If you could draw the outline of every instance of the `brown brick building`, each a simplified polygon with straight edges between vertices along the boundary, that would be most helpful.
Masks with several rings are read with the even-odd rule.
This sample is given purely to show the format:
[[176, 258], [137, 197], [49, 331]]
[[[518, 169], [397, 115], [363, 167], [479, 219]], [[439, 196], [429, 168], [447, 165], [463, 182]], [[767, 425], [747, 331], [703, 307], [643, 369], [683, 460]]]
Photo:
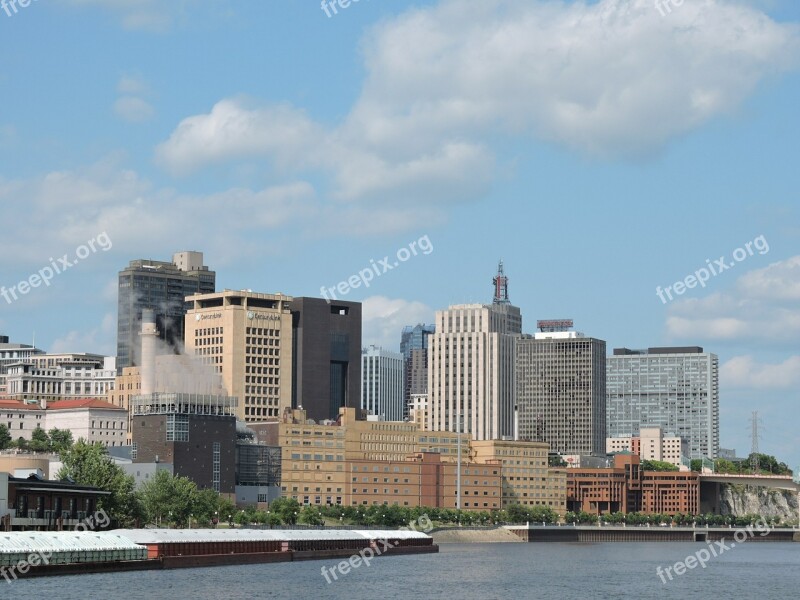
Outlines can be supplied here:
[[670, 471], [641, 471], [639, 456], [631, 454], [617, 454], [615, 458], [614, 467], [605, 469], [567, 469], [567, 509], [576, 512], [581, 511], [598, 515], [620, 512], [624, 513], [637, 512], [668, 514], [699, 514], [700, 485], [697, 473]]
[[[343, 408], [337, 422], [331, 425], [322, 425], [307, 420], [305, 411], [287, 411], [281, 424], [253, 425], [265, 439], [272, 439], [270, 430], [278, 429], [278, 442], [282, 451], [282, 494], [303, 504], [356, 506], [366, 505], [429, 506], [455, 508], [457, 504], [458, 433], [423, 431], [417, 423], [359, 420], [355, 409]], [[543, 505], [563, 514], [566, 504], [566, 475], [564, 469], [548, 469], [548, 444], [535, 442], [489, 441], [471, 441], [468, 434], [461, 434], [461, 508], [468, 510], [488, 510], [504, 508], [511, 504]]]
[[233, 399], [224, 397], [204, 396], [185, 394], [153, 394], [134, 398], [132, 424], [134, 463], [160, 463], [173, 464], [173, 471], [176, 476], [188, 477], [201, 489], [212, 489], [223, 494], [235, 494], [236, 437], [236, 418], [232, 415]]

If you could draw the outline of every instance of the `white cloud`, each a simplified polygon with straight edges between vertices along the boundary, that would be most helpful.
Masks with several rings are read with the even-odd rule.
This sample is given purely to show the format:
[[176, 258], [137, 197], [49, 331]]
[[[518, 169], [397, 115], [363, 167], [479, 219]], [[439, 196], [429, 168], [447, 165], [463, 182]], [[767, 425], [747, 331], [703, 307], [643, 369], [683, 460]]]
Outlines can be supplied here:
[[126, 121], [135, 122], [142, 122], [150, 120], [155, 115], [155, 109], [146, 101], [140, 98], [131, 96], [124, 96], [116, 100], [114, 106], [114, 110], [117, 115]]
[[796, 389], [800, 384], [800, 356], [793, 356], [778, 364], [764, 364], [760, 363], [750, 355], [733, 357], [720, 367], [720, 381], [727, 387], [760, 389], [758, 390], [775, 389]]
[[670, 306], [666, 325], [667, 335], [673, 338], [695, 340], [701, 339], [721, 341], [744, 341], [763, 340], [771, 342], [792, 342], [800, 338], [800, 314], [797, 310], [797, 300], [800, 296], [800, 256], [794, 256], [760, 269], [755, 269], [741, 275], [730, 290], [712, 294], [704, 298], [694, 298], [675, 301]]
[[102, 354], [110, 356], [116, 356], [116, 340], [117, 326], [116, 315], [112, 313], [107, 313], [98, 327], [88, 330], [71, 331], [51, 343], [48, 351], [52, 353], [78, 353], [85, 352]]
[[595, 3], [559, 3], [536, 0], [444, 0], [435, 6], [409, 10], [372, 28], [361, 44], [367, 75], [357, 102], [340, 124], [322, 125], [298, 108], [286, 105], [260, 105], [233, 98], [222, 99], [207, 113], [186, 117], [156, 150], [157, 163], [175, 174], [185, 175], [208, 165], [259, 159], [280, 170], [323, 172], [329, 179], [331, 198], [342, 202], [401, 203], [441, 210], [451, 202], [468, 202], [484, 195], [495, 176], [495, 159], [490, 145], [500, 134], [549, 141], [586, 154], [609, 158], [638, 158], [660, 150], [673, 139], [693, 131], [714, 117], [735, 111], [762, 80], [790, 68], [800, 53], [798, 27], [777, 23], [751, 6], [719, 0], [693, 0], [663, 19], [650, 0], [601, 0]]
[[143, 78], [137, 75], [123, 75], [117, 85], [117, 93], [122, 94], [139, 95], [149, 93], [150, 90], [149, 85]]
[[[86, 169], [53, 172], [28, 181], [0, 181], [0, 202], [5, 208], [4, 218], [16, 225], [4, 233], [0, 265], [46, 265], [49, 257], [73, 253], [76, 247], [105, 231], [113, 242], [114, 250], [123, 254], [143, 247], [171, 252], [179, 246], [193, 247], [198, 239], [202, 239], [207, 252], [216, 254], [219, 264], [248, 252], [261, 252], [277, 241], [266, 235], [270, 231], [279, 240], [288, 236], [287, 225], [296, 225], [295, 231], [313, 231], [323, 218], [314, 189], [309, 183], [298, 180], [257, 190], [235, 188], [205, 196], [181, 195], [171, 189], [155, 189], [136, 173], [119, 167], [116, 160], [108, 160]], [[61, 214], [59, 228], [52, 230], [52, 214]], [[35, 249], [30, 246], [30, 239], [38, 239]], [[51, 232], [43, 237], [42, 231]]]
[[156, 151], [156, 158], [166, 167], [176, 173], [186, 173], [204, 165], [257, 155], [267, 156], [277, 161], [309, 160], [302, 155], [318, 144], [323, 133], [303, 112], [286, 105], [261, 108], [250, 108], [242, 99], [226, 99], [216, 104], [209, 114], [189, 117], [182, 121], [167, 141], [159, 145]]
[[414, 325], [418, 323], [429, 323], [433, 321], [435, 310], [419, 302], [400, 299], [392, 299], [382, 296], [372, 296], [364, 300], [362, 304], [362, 320], [363, 324], [362, 339], [364, 345], [378, 345], [389, 351], [399, 352], [400, 336], [403, 327], [407, 325]]
[[672, 139], [693, 130], [713, 117], [733, 111], [764, 77], [788, 68], [798, 53], [798, 27], [778, 24], [759, 12], [740, 3], [709, 0], [687, 2], [667, 19], [661, 17], [651, 0], [604, 0], [594, 3], [560, 3], [523, 0], [445, 0], [433, 8], [410, 11], [373, 29], [363, 49], [369, 73], [365, 89], [347, 124], [374, 145], [384, 147], [402, 140], [415, 144], [453, 134], [491, 132], [499, 127], [512, 135], [528, 134], [591, 154], [608, 157], [637, 156], [658, 150]]
[[737, 283], [741, 292], [752, 298], [767, 299], [782, 301], [800, 301], [800, 256], [795, 256], [783, 261], [772, 264], [766, 268], [752, 271], [741, 277]]
[[124, 28], [130, 30], [140, 30], [160, 33], [169, 30], [176, 17], [180, 14], [186, 4], [193, 0], [171, 0], [167, 2], [160, 0], [68, 0], [71, 5], [105, 9], [113, 12], [118, 15]]

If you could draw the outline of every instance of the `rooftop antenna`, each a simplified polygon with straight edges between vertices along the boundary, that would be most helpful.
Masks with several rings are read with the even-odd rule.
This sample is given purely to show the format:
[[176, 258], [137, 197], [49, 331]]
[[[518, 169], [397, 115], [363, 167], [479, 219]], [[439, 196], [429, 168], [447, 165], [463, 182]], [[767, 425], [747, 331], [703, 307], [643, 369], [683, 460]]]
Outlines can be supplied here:
[[493, 278], [494, 294], [493, 303], [498, 304], [506, 304], [510, 303], [508, 295], [508, 279], [504, 273], [504, 267], [502, 259], [499, 262], [497, 275]]

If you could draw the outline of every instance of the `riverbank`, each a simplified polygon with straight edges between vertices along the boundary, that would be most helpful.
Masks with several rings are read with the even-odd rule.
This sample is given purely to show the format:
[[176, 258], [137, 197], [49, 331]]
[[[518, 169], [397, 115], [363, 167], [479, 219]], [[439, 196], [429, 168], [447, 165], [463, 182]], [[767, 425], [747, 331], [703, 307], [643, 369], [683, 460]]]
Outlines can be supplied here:
[[464, 543], [519, 543], [524, 541], [522, 538], [504, 527], [497, 526], [492, 528], [474, 527], [445, 527], [434, 529], [428, 533], [433, 539], [435, 544]]
[[[595, 526], [529, 526], [477, 527], [447, 527], [434, 529], [429, 534], [436, 544], [475, 543], [553, 542], [691, 542], [713, 542], [725, 539], [733, 539], [738, 530], [729, 528], [682, 528]], [[800, 542], [800, 531], [788, 529], [775, 529], [762, 536], [758, 530], [754, 530], [754, 535], [746, 534], [749, 540], [767, 542]], [[742, 527], [741, 531], [747, 533], [747, 529]]]

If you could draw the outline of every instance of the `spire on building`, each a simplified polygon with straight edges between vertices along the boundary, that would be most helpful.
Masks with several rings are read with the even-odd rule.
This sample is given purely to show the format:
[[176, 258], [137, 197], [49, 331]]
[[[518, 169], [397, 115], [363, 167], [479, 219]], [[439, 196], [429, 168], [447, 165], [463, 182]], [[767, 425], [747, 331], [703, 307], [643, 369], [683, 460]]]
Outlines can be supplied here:
[[505, 276], [503, 262], [501, 259], [498, 265], [498, 271], [496, 277], [493, 278], [494, 294], [493, 303], [498, 304], [506, 304], [510, 303], [508, 295], [508, 278]]

